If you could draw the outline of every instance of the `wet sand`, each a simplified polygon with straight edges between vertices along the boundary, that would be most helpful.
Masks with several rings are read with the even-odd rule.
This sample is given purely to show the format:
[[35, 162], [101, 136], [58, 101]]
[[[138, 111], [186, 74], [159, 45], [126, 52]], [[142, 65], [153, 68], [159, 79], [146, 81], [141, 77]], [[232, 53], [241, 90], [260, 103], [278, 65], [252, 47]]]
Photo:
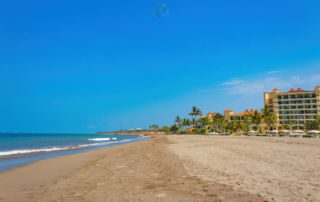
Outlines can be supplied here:
[[[234, 189], [232, 185], [226, 185], [226, 183], [218, 183], [216, 179], [206, 178], [196, 172], [190, 172], [193, 168], [190, 164], [190, 158], [181, 154], [190, 146], [185, 136], [178, 140], [177, 137], [158, 137], [139, 142], [83, 153], [44, 160], [20, 167], [6, 172], [0, 173], [0, 201], [242, 201], [263, 201], [263, 198], [256, 195], [245, 190]], [[208, 174], [212, 171], [204, 171], [204, 175]], [[203, 141], [198, 137], [193, 138], [189, 136], [193, 139]], [[176, 147], [177, 147], [182, 148], [180, 153]], [[200, 163], [198, 169], [202, 169]]]

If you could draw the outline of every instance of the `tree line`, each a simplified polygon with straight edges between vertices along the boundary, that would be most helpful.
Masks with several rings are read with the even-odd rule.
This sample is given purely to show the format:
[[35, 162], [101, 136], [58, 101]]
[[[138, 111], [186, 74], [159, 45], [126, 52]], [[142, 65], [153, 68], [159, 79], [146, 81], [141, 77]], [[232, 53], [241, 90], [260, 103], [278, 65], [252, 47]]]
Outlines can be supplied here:
[[[258, 132], [262, 132], [266, 127], [268, 131], [277, 129], [277, 125], [278, 121], [277, 116], [270, 107], [266, 106], [260, 111], [256, 110], [252, 113], [248, 113], [241, 117], [233, 117], [235, 118], [226, 117], [220, 113], [216, 113], [211, 117], [205, 116], [201, 118], [202, 112], [197, 106], [193, 106], [190, 113], [188, 113], [188, 117], [184, 118], [177, 116], [174, 121], [173, 125], [160, 127], [156, 124], [150, 125], [150, 129], [157, 131], [169, 133], [169, 132], [179, 134], [191, 133], [198, 134], [205, 134], [209, 133], [214, 132], [222, 134], [230, 134], [234, 133], [239, 134], [243, 134], [247, 133], [251, 130], [254, 130]], [[305, 124], [304, 128], [307, 130], [315, 130], [320, 129], [320, 117], [315, 121], [310, 121]], [[285, 129], [292, 130], [294, 125], [291, 120], [286, 124], [282, 125], [282, 128]]]

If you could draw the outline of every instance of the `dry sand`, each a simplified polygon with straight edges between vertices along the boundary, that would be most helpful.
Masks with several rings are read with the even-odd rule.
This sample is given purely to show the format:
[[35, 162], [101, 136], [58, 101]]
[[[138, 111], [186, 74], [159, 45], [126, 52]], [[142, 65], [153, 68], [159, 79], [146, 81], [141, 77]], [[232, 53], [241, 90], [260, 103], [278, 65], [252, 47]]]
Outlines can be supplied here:
[[184, 167], [191, 176], [195, 176], [206, 181], [228, 185], [237, 190], [247, 191], [262, 196], [269, 201], [320, 201], [320, 139], [293, 138], [249, 137], [217, 137], [195, 136], [171, 136], [167, 139], [176, 144], [170, 144], [168, 148], [181, 158], [184, 163]]
[[[214, 178], [219, 177], [213, 165], [212, 170], [202, 169], [202, 163], [197, 166], [190, 162], [197, 162], [189, 148], [202, 154], [201, 160], [207, 155], [209, 161], [214, 153], [210, 155], [205, 153], [207, 149], [211, 153], [207, 140], [213, 142], [217, 139], [206, 139], [195, 137], [178, 139], [178, 137], [160, 137], [138, 142], [84, 153], [44, 160], [11, 170], [0, 174], [0, 201], [124, 201], [263, 201], [262, 198], [243, 190], [233, 190], [232, 183], [218, 184]], [[183, 159], [187, 157], [187, 161], [179, 159], [174, 153], [179, 154]], [[204, 174], [200, 176], [197, 171], [203, 170]], [[192, 173], [187, 172], [185, 166]], [[217, 163], [213, 160], [212, 165]], [[172, 146], [171, 141], [175, 142]], [[202, 177], [206, 175], [211, 177]]]
[[256, 201], [261, 201], [265, 199], [269, 201], [320, 201], [320, 139], [296, 139], [261, 137], [222, 137], [190, 136], [167, 136], [100, 150], [44, 160], [11, 170], [0, 174], [0, 201], [125, 201]]

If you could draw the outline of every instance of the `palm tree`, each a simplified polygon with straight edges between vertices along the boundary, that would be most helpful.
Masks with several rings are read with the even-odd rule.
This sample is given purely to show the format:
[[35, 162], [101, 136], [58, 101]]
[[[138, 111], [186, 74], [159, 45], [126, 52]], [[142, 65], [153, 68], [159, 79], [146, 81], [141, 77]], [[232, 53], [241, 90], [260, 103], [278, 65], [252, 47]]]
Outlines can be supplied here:
[[227, 132], [231, 133], [235, 132], [235, 122], [230, 120], [226, 120], [226, 124], [225, 129]]
[[207, 130], [208, 128], [208, 127], [212, 125], [213, 121], [214, 120], [207, 118], [209, 117], [204, 117], [206, 118], [199, 119], [199, 121], [198, 121], [200, 124], [200, 129], [206, 128]]
[[201, 114], [201, 110], [195, 106], [193, 106], [191, 112], [189, 114], [191, 117], [193, 128], [196, 126], [198, 129], [197, 119], [196, 121], [197, 116], [200, 116]]
[[190, 111], [189, 115], [189, 117], [190, 115], [192, 120], [196, 114], [197, 108], [196, 106], [193, 106], [191, 112]]
[[265, 123], [268, 125], [269, 131], [271, 127], [274, 127], [277, 122], [277, 115], [272, 111], [270, 107], [266, 105], [263, 110], [263, 112]]
[[153, 124], [149, 126], [150, 129], [155, 130], [159, 130], [159, 125], [155, 124]]
[[263, 117], [261, 113], [260, 113], [256, 110], [255, 109], [254, 115], [252, 117], [252, 121], [257, 127], [258, 132], [260, 129], [260, 127], [263, 122]]
[[242, 133], [245, 129], [246, 125], [245, 125], [244, 121], [240, 120], [236, 120], [235, 123], [235, 127], [237, 132], [242, 134]]
[[178, 115], [175, 120], [176, 123], [178, 128], [181, 128], [182, 122], [182, 120]]
[[223, 118], [224, 119], [220, 119], [219, 122], [219, 133], [223, 133], [227, 132], [228, 120], [227, 120]]
[[223, 115], [219, 113], [217, 113], [213, 118], [213, 127], [215, 128], [216, 132], [223, 132], [221, 131], [225, 129], [226, 123]]
[[190, 125], [190, 120], [189, 119], [185, 119], [185, 117], [182, 121], [182, 126], [184, 127], [184, 131], [188, 125], [189, 127]]
[[250, 130], [250, 126], [251, 126], [253, 122], [252, 121], [252, 115], [250, 114], [248, 114], [244, 116], [244, 121], [243, 122], [245, 126], [245, 131], [247, 134]]
[[175, 124], [170, 127], [170, 131], [174, 132], [176, 134], [179, 130], [180, 128], [181, 127], [176, 124]]
[[201, 115], [202, 112], [201, 112], [200, 108], [198, 108], [196, 107], [195, 115], [196, 117]]
[[182, 120], [181, 119], [179, 116], [176, 116], [175, 122], [177, 123], [181, 123]]

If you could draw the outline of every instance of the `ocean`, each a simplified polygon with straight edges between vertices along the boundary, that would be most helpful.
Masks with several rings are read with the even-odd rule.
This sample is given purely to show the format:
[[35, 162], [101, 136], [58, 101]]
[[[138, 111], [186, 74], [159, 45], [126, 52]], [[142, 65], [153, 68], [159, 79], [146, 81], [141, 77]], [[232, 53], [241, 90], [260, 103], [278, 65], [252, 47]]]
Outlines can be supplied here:
[[148, 137], [136, 136], [105, 135], [93, 134], [51, 134], [39, 133], [35, 134], [27, 133], [0, 133], [0, 172], [4, 171], [36, 161], [48, 158], [52, 158], [58, 156], [67, 155], [82, 152], [93, 150], [105, 147], [117, 145], [141, 140]]

